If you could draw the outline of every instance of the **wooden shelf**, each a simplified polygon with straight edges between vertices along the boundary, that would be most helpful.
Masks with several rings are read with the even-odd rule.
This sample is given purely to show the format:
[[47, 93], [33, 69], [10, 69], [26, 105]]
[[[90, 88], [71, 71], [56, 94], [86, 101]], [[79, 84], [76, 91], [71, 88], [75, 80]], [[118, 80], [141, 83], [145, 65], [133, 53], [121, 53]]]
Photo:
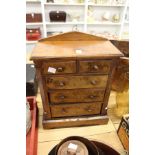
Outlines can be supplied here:
[[26, 41], [26, 44], [35, 44], [39, 41]]
[[129, 21], [126, 21], [123, 23], [128, 24], [129, 24]]
[[26, 0], [26, 3], [41, 3], [41, 1], [37, 0], [39, 1], [36, 0], [32, 1]]
[[57, 6], [84, 6], [86, 4], [82, 3], [44, 3], [44, 5]]
[[33, 25], [31, 26], [35, 25], [33, 26], [38, 25], [43, 25], [43, 23], [26, 23], [26, 27], [27, 26]]
[[85, 23], [83, 22], [46, 22], [46, 25], [60, 25], [58, 24], [63, 25], [83, 25]]
[[119, 23], [109, 22], [100, 22], [102, 23], [97, 22], [95, 23], [87, 23], [87, 25], [121, 25], [120, 21]]
[[[59, 31], [64, 32], [73, 30], [70, 28], [76, 26], [77, 24], [77, 27], [78, 31], [87, 32], [91, 31], [92, 32], [99, 33], [97, 32], [102, 33], [106, 31], [110, 33], [116, 32], [117, 33], [120, 38], [124, 29], [128, 29], [128, 25], [129, 23], [130, 22], [126, 21], [125, 15], [128, 13], [129, 9], [129, 5], [128, 0], [124, 3], [120, 4], [110, 3], [110, 0], [106, 3], [100, 3], [97, 4], [93, 2], [88, 2], [88, 0], [84, 1], [83, 3], [79, 3], [75, 1], [71, 2], [60, 2], [60, 1], [57, 3], [47, 2], [47, 0], [26, 0], [27, 6], [27, 12], [32, 12], [36, 11], [42, 13], [42, 22], [40, 23], [26, 23], [26, 27], [41, 27], [42, 34], [42, 38], [43, 38], [47, 37], [48, 31], [50, 31], [54, 32]], [[74, 11], [76, 15], [78, 9], [80, 12], [80, 16], [79, 20], [83, 20], [82, 21], [78, 21], [74, 20], [72, 21], [70, 20], [72, 19], [67, 17], [67, 21], [65, 22], [50, 22], [49, 15], [49, 11], [50, 13], [51, 9], [56, 11], [57, 10], [65, 11], [68, 14], [74, 15]], [[120, 13], [121, 21], [117, 22], [107, 21], [99, 21], [103, 15], [104, 12], [110, 12], [110, 16], [115, 14]], [[32, 47], [31, 43], [32, 45], [37, 42], [29, 42], [28, 40], [27, 45], [27, 51], [30, 51]], [[91, 13], [92, 13], [95, 21], [91, 21], [87, 20], [90, 15], [91, 17]], [[92, 7], [92, 11], [88, 9], [90, 8], [88, 7]]]
[[97, 6], [102, 7], [124, 7], [126, 5], [112, 5], [106, 4], [108, 5], [104, 4], [90, 4], [92, 3], [88, 4], [88, 6], [92, 6], [99, 7]]

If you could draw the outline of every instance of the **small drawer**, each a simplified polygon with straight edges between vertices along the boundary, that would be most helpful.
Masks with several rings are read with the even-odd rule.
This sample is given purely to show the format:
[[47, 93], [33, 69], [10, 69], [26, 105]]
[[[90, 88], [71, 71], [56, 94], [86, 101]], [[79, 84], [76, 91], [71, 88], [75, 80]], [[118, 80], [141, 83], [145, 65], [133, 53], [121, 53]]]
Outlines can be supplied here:
[[82, 102], [86, 102], [101, 101], [101, 102], [103, 101], [104, 93], [105, 91], [102, 89], [76, 89], [72, 90], [54, 90], [49, 93], [49, 99], [51, 103], [67, 103]]
[[100, 102], [94, 102], [92, 103], [79, 103], [73, 104], [57, 105], [52, 105], [51, 107], [51, 111], [52, 117], [57, 117], [78, 116], [91, 115], [100, 114], [101, 108], [102, 103]]
[[74, 61], [66, 61], [62, 62], [64, 61], [58, 62], [60, 61], [56, 62], [56, 61], [54, 62], [43, 62], [43, 67], [42, 65], [43, 70], [43, 74], [61, 74], [72, 73], [76, 73], [76, 62]]
[[107, 74], [109, 73], [112, 61], [110, 60], [90, 60], [86, 61], [80, 61], [79, 64], [79, 72], [82, 73], [100, 73]]
[[96, 75], [92, 76], [68, 76], [62, 77], [62, 76], [46, 77], [46, 85], [48, 89], [67, 89], [84, 88], [100, 88], [104, 89], [106, 86], [108, 78], [108, 75]]

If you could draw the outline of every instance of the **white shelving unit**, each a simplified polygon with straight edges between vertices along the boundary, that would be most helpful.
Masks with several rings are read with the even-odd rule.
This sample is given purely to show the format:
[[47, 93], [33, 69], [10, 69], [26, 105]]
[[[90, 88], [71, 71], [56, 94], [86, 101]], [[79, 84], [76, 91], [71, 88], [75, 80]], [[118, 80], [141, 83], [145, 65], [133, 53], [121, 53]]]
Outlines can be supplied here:
[[[124, 34], [128, 34], [128, 30], [129, 20], [126, 19], [126, 15], [129, 10], [128, 0], [100, 0], [99, 4], [92, 2], [96, 0], [86, 0], [82, 3], [78, 3], [77, 0], [54, 0], [55, 3], [49, 3], [48, 4], [46, 0], [27, 0], [26, 3], [26, 12], [29, 13], [35, 12], [38, 13], [42, 13], [42, 17], [43, 21], [42, 23], [26, 23], [26, 27], [30, 28], [39, 27], [40, 27], [42, 34], [42, 38], [47, 37], [49, 33], [57, 32], [55, 33], [71, 31], [76, 27], [78, 31], [81, 31], [90, 33], [98, 35], [99, 34], [109, 33], [116, 36], [118, 39], [128, 39], [128, 35], [124, 38]], [[67, 19], [66, 22], [50, 22], [49, 16], [49, 12], [53, 10], [58, 11], [66, 11], [67, 15]], [[31, 50], [34, 46], [37, 41], [26, 41], [27, 47], [27, 52], [31, 52]], [[105, 12], [109, 12], [111, 15], [109, 19], [109, 21], [104, 21], [103, 22], [102, 17]], [[81, 16], [80, 17], [78, 21], [74, 21], [69, 18], [68, 14], [73, 15], [77, 14]], [[120, 15], [120, 21], [118, 22], [112, 22], [112, 17], [115, 13]], [[124, 1], [124, 3], [111, 3], [115, 1], [115, 2], [119, 2]], [[92, 18], [90, 21], [90, 11], [92, 14]], [[68, 3], [62, 3], [62, 1], [68, 1]], [[102, 5], [101, 2], [105, 2]], [[74, 1], [75, 3], [72, 2]]]
[[33, 44], [37, 43], [37, 41], [26, 41], [27, 44]]
[[87, 23], [87, 25], [121, 25], [121, 23], [117, 23], [109, 22], [101, 22], [103, 23], [98, 22], [94, 23], [96, 22], [92, 23]]
[[68, 3], [64, 4], [66, 3], [46, 3], [45, 1], [44, 5], [47, 6], [45, 5], [52, 6], [85, 6], [85, 3], [79, 3], [81, 4], [76, 3], [72, 3], [66, 4]]
[[88, 4], [89, 6], [93, 6], [100, 7], [98, 6], [103, 7], [124, 7], [126, 5], [111, 5], [107, 4], [109, 5], [99, 4]]
[[26, 23], [26, 26], [35, 26], [39, 25], [39, 26], [44, 24], [42, 23]]
[[46, 22], [46, 25], [83, 25], [85, 23], [83, 22]]

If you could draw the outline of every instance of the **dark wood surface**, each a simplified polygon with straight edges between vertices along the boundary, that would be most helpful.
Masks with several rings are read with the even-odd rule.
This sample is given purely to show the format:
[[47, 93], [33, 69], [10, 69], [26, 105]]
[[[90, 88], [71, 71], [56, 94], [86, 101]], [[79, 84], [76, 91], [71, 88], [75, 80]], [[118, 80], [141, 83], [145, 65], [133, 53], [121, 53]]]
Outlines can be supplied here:
[[101, 114], [103, 115], [107, 115], [107, 110], [104, 109], [107, 109], [109, 99], [111, 88], [113, 77], [115, 71], [117, 59], [115, 58], [116, 59], [112, 59], [112, 66], [110, 71], [109, 76], [106, 87], [106, 91], [104, 95], [104, 100], [103, 98], [104, 104], [102, 105], [102, 109]]
[[114, 46], [120, 50], [124, 55], [125, 57], [129, 57], [129, 41], [113, 40], [110, 42], [112, 42]]
[[53, 74], [52, 72], [48, 71], [48, 68], [52, 66], [52, 67], [56, 69], [55, 75], [56, 74], [61, 74], [72, 73], [76, 73], [76, 62], [74, 61], [55, 61], [53, 62], [49, 61], [47, 62], [43, 62], [43, 67], [42, 65], [43, 73], [46, 74]]
[[[58, 58], [75, 58], [85, 57], [83, 58], [94, 57], [102, 57], [117, 56], [115, 57], [123, 56], [121, 52], [109, 41], [108, 40], [101, 37], [94, 36], [79, 32], [70, 32], [66, 33], [43, 39], [40, 40], [35, 47], [33, 51], [31, 56], [31, 60], [37, 59]], [[83, 52], [79, 53], [76, 51], [80, 49]], [[80, 39], [80, 44], [79, 42]]]
[[83, 61], [80, 61], [79, 64], [79, 72], [82, 73], [101, 73], [108, 74], [110, 70], [111, 66], [111, 60], [92, 60], [86, 61], [87, 60]]
[[114, 78], [112, 84], [112, 89], [118, 92], [122, 92], [129, 89], [129, 58], [125, 57], [121, 57], [118, 62], [118, 64], [116, 70], [114, 74]]
[[45, 119], [51, 119], [51, 115], [50, 108], [48, 102], [48, 96], [46, 92], [46, 88], [45, 83], [42, 76], [41, 75], [41, 70], [38, 68], [36, 68], [37, 79], [39, 83], [39, 86], [42, 100], [43, 104], [43, 108], [44, 114], [43, 114]]
[[[103, 124], [108, 122], [107, 114], [107, 106], [110, 93], [111, 87], [112, 76], [115, 69], [116, 61], [119, 57], [123, 55], [112, 43], [106, 39], [83, 33], [77, 32], [64, 33], [64, 34], [51, 37], [40, 40], [34, 49], [31, 58], [34, 62], [37, 69], [37, 75], [41, 90], [41, 94], [43, 103], [44, 113], [43, 128], [51, 128], [73, 126]], [[53, 68], [56, 72], [49, 73], [49, 69]], [[81, 49], [81, 53], [77, 53], [77, 49]], [[98, 118], [94, 117], [94, 115], [98, 115]]]
[[46, 77], [46, 85], [48, 89], [68, 89], [85, 88], [105, 88], [107, 83], [108, 77], [108, 75], [92, 75], [90, 76], [60, 76], [62, 77], [54, 76]]
[[100, 114], [100, 111], [102, 103], [100, 102], [94, 102], [90, 103], [81, 103], [69, 104], [53, 105], [51, 107], [52, 117], [56, 117], [77, 116], [92, 115], [96, 114]]
[[102, 116], [90, 117], [86, 116], [88, 117], [82, 117], [72, 118], [68, 118], [64, 119], [66, 118], [55, 119], [47, 120], [43, 119], [43, 125], [44, 129], [56, 128], [60, 127], [58, 128], [65, 127], [69, 127], [84, 126], [96, 125], [107, 124], [109, 120], [107, 116]]
[[54, 90], [50, 91], [49, 95], [49, 99], [51, 103], [61, 103], [59, 104], [68, 103], [85, 102], [90, 102], [103, 101], [103, 97], [105, 90], [103, 89], [72, 89], [74, 90], [68, 89], [67, 91], [67, 88], [64, 92], [64, 90]]

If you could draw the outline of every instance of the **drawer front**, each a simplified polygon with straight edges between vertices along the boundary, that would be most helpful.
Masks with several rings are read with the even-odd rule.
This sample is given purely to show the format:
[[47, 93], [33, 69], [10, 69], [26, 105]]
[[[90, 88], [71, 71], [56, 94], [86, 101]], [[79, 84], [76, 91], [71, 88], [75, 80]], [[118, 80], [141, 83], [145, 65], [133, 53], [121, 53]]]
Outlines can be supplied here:
[[42, 68], [43, 66], [43, 74], [57, 74], [72, 73], [76, 73], [76, 62], [74, 61], [66, 61], [68, 62], [64, 61], [66, 62], [44, 62]]
[[59, 77], [53, 76], [55, 77], [46, 77], [46, 84], [47, 88], [52, 89], [67, 89], [84, 88], [103, 88], [103, 90], [106, 86], [108, 78], [108, 75], [98, 75], [94, 76], [73, 76]]
[[93, 60], [91, 61], [80, 61], [79, 64], [79, 69], [80, 73], [101, 73], [108, 74], [110, 70], [111, 64], [112, 61], [110, 60]]
[[91, 115], [100, 114], [101, 108], [102, 103], [98, 102], [93, 103], [95, 102], [91, 103], [81, 103], [61, 105], [55, 105], [51, 106], [51, 109], [52, 117], [57, 117], [72, 116], [76, 116]]
[[77, 89], [73, 90], [55, 90], [50, 93], [49, 94], [50, 102], [53, 103], [62, 103], [69, 102], [67, 103], [72, 102], [88, 102], [99, 101], [103, 101], [104, 93], [105, 91], [102, 89]]

